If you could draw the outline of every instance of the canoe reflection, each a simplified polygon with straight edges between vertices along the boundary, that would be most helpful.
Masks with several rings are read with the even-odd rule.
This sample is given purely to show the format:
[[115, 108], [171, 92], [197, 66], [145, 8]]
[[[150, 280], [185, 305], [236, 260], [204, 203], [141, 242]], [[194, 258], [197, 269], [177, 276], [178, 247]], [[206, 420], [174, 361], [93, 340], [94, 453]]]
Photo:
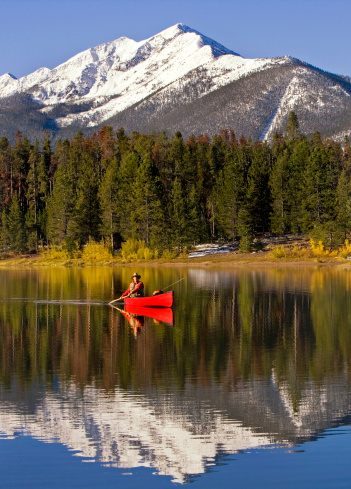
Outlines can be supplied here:
[[173, 310], [170, 308], [156, 308], [146, 307], [126, 306], [125, 310], [112, 306], [116, 309], [126, 318], [133, 330], [135, 336], [140, 333], [144, 325], [144, 321], [145, 317], [153, 318], [156, 324], [160, 322], [166, 323], [173, 326]]
[[158, 308], [150, 307], [134, 306], [130, 306], [126, 305], [124, 311], [134, 315], [148, 317], [152, 318], [156, 321], [158, 321], [173, 325], [174, 319], [173, 314], [173, 310], [170, 308]]

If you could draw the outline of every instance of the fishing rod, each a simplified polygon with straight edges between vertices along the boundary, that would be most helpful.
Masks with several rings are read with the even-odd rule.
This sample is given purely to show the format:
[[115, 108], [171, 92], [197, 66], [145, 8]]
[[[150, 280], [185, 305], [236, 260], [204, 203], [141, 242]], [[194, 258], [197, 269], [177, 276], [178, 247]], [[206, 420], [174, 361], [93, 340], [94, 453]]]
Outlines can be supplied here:
[[166, 290], [173, 285], [174, 285], [185, 279], [187, 277], [183, 277], [183, 278], [175, 282], [164, 288], [162, 289], [165, 290]]

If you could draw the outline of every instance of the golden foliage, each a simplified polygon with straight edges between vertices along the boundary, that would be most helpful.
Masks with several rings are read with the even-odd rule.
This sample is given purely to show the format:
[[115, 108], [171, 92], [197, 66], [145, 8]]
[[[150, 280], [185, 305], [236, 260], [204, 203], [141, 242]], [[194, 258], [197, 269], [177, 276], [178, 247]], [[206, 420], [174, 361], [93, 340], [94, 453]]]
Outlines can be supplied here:
[[145, 240], [139, 240], [130, 238], [126, 242], [122, 243], [121, 255], [123, 260], [128, 261], [150, 260], [157, 257], [157, 251], [156, 253], [146, 246]]
[[343, 247], [339, 249], [339, 256], [343, 257], [344, 258], [348, 258], [346, 257], [351, 256], [351, 244], [348, 239], [344, 241], [346, 242], [345, 243]]
[[293, 246], [293, 248], [289, 247], [285, 247], [280, 245], [276, 245], [278, 246], [273, 247], [269, 253], [269, 257], [275, 259], [280, 259], [284, 258], [289, 259], [301, 259], [310, 258], [311, 254], [309, 250], [304, 247], [300, 247], [296, 245]]
[[61, 261], [65, 261], [70, 259], [70, 256], [68, 251], [62, 248], [64, 247], [60, 246], [50, 246], [49, 248], [44, 251], [43, 250], [42, 256], [43, 254], [44, 259], [50, 260]]
[[313, 255], [314, 256], [318, 258], [325, 257], [334, 257], [338, 255], [339, 251], [340, 250], [332, 250], [325, 248], [325, 247], [322, 241], [317, 242], [311, 238], [309, 243], [310, 243], [311, 250]]
[[82, 251], [81, 257], [84, 263], [107, 262], [111, 262], [113, 258], [108, 246], [101, 242], [97, 242], [91, 239], [84, 247]]
[[285, 258], [288, 256], [288, 251], [285, 247], [281, 246], [277, 245], [279, 246], [276, 246], [270, 251], [269, 256], [274, 259]]
[[172, 251], [166, 250], [164, 250], [162, 254], [162, 258], [169, 260], [176, 258], [176, 253]]

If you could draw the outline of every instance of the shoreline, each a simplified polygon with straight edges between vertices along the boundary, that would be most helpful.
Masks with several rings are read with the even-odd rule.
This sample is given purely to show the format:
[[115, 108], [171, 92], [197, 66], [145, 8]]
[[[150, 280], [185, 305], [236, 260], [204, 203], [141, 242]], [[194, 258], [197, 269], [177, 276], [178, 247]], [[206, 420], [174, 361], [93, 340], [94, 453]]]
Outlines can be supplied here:
[[147, 267], [199, 267], [204, 268], [221, 267], [241, 267], [256, 267], [260, 268], [275, 267], [336, 267], [351, 268], [351, 261], [340, 257], [300, 257], [276, 258], [270, 257], [265, 253], [246, 254], [226, 253], [225, 255], [221, 254], [215, 254], [204, 257], [192, 258], [177, 258], [164, 260], [160, 259], [145, 261], [138, 261], [124, 262], [116, 260], [108, 261], [93, 261], [85, 262], [80, 259], [60, 260], [48, 259], [39, 255], [31, 255], [23, 257], [13, 257], [0, 260], [0, 269], [15, 268], [50, 268], [55, 267], [74, 268], [111, 267], [109, 268], [138, 266]]

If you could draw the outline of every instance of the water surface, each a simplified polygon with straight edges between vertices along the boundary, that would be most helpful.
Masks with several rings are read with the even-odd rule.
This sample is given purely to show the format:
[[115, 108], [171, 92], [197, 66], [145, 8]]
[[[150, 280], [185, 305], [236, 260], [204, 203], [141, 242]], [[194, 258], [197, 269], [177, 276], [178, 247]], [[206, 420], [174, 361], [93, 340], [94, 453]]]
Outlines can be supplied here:
[[164, 487], [192, 482], [200, 487], [349, 487], [351, 472], [349, 468], [351, 411], [350, 355], [351, 347], [351, 273], [345, 269], [281, 269], [216, 271], [200, 268], [138, 268], [149, 293], [183, 278], [175, 287], [174, 321], [164, 322], [158, 318], [125, 315], [107, 303], [126, 289], [133, 269], [0, 270], [0, 487], [78, 487], [126, 487]]

